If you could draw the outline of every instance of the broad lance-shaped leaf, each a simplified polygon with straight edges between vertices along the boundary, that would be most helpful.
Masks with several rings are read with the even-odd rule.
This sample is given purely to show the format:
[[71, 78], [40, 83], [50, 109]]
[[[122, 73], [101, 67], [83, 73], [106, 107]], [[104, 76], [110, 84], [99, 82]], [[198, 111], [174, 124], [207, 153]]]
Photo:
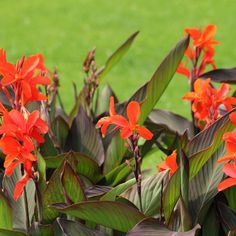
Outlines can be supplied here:
[[99, 183], [108, 185], [113, 187], [117, 185], [118, 184], [122, 183], [132, 172], [132, 168], [131, 166], [135, 164], [134, 159], [130, 159], [132, 160], [129, 160], [130, 164], [130, 166], [125, 163], [123, 163], [112, 170], [108, 173], [101, 179]]
[[65, 161], [63, 171], [61, 175], [61, 180], [64, 192], [64, 195], [67, 196], [68, 200], [72, 201], [74, 203], [80, 202], [86, 200], [86, 198], [82, 185], [82, 183], [79, 177], [74, 171], [71, 166], [67, 161]]
[[5, 229], [9, 229], [9, 230], [13, 228], [13, 218], [12, 211], [11, 207], [6, 198], [0, 190], [0, 228]]
[[95, 230], [88, 228], [84, 225], [78, 222], [70, 220], [64, 219], [59, 218], [58, 220], [57, 218], [57, 222], [61, 230], [64, 234], [64, 235], [71, 236], [107, 236], [106, 234], [97, 230]]
[[189, 37], [187, 36], [178, 43], [175, 48], [171, 50], [171, 51], [157, 69], [153, 75], [150, 81], [149, 81], [137, 91], [135, 93], [129, 100], [131, 101], [134, 100], [141, 102], [141, 116], [139, 121], [141, 125], [145, 120], [156, 104], [167, 87], [172, 78], [176, 71], [176, 70], [184, 55], [184, 53], [187, 48], [189, 44]]
[[104, 161], [104, 151], [102, 141], [100, 136], [93, 123], [87, 115], [82, 107], [80, 107], [78, 113], [73, 122], [70, 130], [66, 144], [66, 150], [70, 151], [71, 150], [84, 154], [96, 161], [99, 165], [102, 165]]
[[235, 202], [236, 196], [236, 186], [232, 186], [234, 187], [231, 187], [225, 190], [224, 193], [224, 194], [227, 199], [229, 207], [235, 211], [236, 213], [236, 200]]
[[162, 224], [160, 223], [155, 219], [151, 218], [146, 218], [148, 219], [145, 219], [139, 223], [129, 232], [128, 232], [127, 236], [171, 236], [195, 236], [198, 230], [201, 228], [200, 225], [196, 225], [194, 228], [189, 231], [185, 232], [178, 232], [172, 231], [167, 228]]
[[[144, 85], [135, 92], [133, 96], [128, 100], [133, 102], [133, 100], [137, 101], [141, 103], [141, 116], [139, 120], [139, 124], [143, 124], [149, 114], [156, 104], [167, 87], [184, 55], [184, 53], [189, 44], [189, 37], [186, 37], [180, 41], [170, 52], [157, 69], [150, 80]], [[122, 160], [126, 150], [127, 149], [123, 146], [117, 150], [116, 149], [117, 143], [121, 142], [113, 139], [120, 139], [119, 135], [115, 134], [117, 135], [113, 138], [110, 144], [106, 154], [106, 159], [104, 164], [105, 166], [105, 173], [107, 173], [115, 167], [120, 164]]]
[[129, 230], [140, 221], [146, 217], [143, 214], [137, 210], [125, 204], [120, 202], [108, 201], [87, 201], [89, 202], [84, 202], [72, 205], [67, 207], [61, 204], [54, 204], [52, 207], [60, 212], [76, 217], [83, 220], [87, 220], [107, 227], [113, 229], [124, 232], [130, 231]]
[[208, 235], [221, 236], [220, 227], [218, 216], [218, 213], [217, 213], [215, 204], [212, 204], [210, 209], [208, 209], [208, 211], [203, 223], [201, 225], [202, 231], [202, 235]]
[[165, 220], [168, 224], [169, 221], [174, 208], [180, 196], [180, 188], [181, 184], [180, 173], [179, 169], [178, 169], [171, 178], [164, 191], [163, 197], [163, 201], [164, 211]]
[[53, 220], [58, 216], [58, 212], [48, 207], [51, 204], [59, 202], [64, 202], [64, 197], [62, 184], [60, 178], [61, 174], [63, 170], [64, 163], [61, 163], [61, 164], [53, 173], [44, 192], [42, 193], [43, 213], [43, 219], [45, 223], [49, 223]]
[[[18, 166], [10, 177], [5, 176], [3, 180], [3, 184], [4, 192], [10, 204], [13, 211], [13, 228], [23, 230], [23, 231], [27, 229], [26, 222], [26, 210], [25, 212], [26, 207], [23, 194], [16, 202], [13, 198], [13, 195], [17, 181], [22, 177], [20, 166]], [[31, 180], [27, 182], [26, 188], [26, 192], [28, 204], [29, 218], [31, 222], [34, 213], [35, 205], [35, 186], [34, 182]]]
[[101, 93], [99, 89], [96, 101], [95, 112], [96, 116], [97, 116], [109, 110], [109, 101], [111, 96], [112, 96], [117, 100], [114, 92], [110, 86], [111, 85], [106, 84], [102, 90], [101, 89]]
[[97, 75], [99, 80], [107, 74], [113, 67], [114, 66], [119, 62], [129, 49], [131, 46], [134, 40], [138, 34], [139, 33], [138, 31], [134, 33], [116, 50], [110, 57], [109, 57], [105, 64], [99, 72], [98, 70], [98, 75]]
[[[56, 218], [58, 214], [55, 210], [48, 207], [49, 205], [60, 202], [65, 202], [66, 200], [74, 202], [78, 202], [86, 199], [83, 188], [82, 187], [80, 179], [75, 173], [68, 161], [66, 159], [53, 173], [45, 190], [42, 194], [43, 208], [43, 217], [46, 223], [48, 222], [48, 223]], [[67, 199], [64, 199], [66, 195]]]
[[[189, 158], [190, 172], [190, 181], [194, 177], [203, 166], [211, 157], [216, 151], [223, 142], [222, 137], [226, 132], [230, 131], [235, 127], [232, 123], [229, 118], [229, 114], [235, 110], [235, 109], [219, 119], [206, 129], [202, 131], [197, 135], [189, 142], [185, 148], [185, 152]], [[164, 195], [164, 212], [166, 221], [168, 222], [170, 218], [172, 212], [179, 198], [180, 194], [180, 182], [179, 169], [171, 178], [170, 181], [165, 190]]]
[[13, 230], [1, 229], [0, 227], [0, 236], [28, 236], [26, 234], [20, 231]]
[[[85, 190], [85, 194], [88, 199], [95, 197], [100, 197], [104, 195], [113, 189], [109, 186], [99, 185], [93, 185], [88, 187]], [[114, 200], [112, 199], [103, 199], [106, 200]]]
[[46, 164], [45, 160], [38, 151], [37, 156], [37, 164], [39, 175], [39, 181], [38, 179], [39, 186], [41, 191], [44, 191], [46, 187]]
[[189, 161], [187, 157], [183, 152], [180, 147], [180, 142], [178, 141], [177, 147], [177, 151], [179, 159], [180, 179], [181, 182], [180, 189], [181, 194], [180, 199], [180, 205], [181, 225], [181, 231], [187, 231], [191, 229], [192, 225], [192, 220], [188, 208], [189, 210]]
[[[227, 234], [230, 236], [234, 236], [236, 232], [236, 216], [235, 212], [231, 209], [225, 204], [222, 202], [218, 202], [217, 206], [219, 214], [221, 225], [222, 225], [225, 232]], [[231, 230], [232, 234], [230, 232]]]
[[120, 137], [120, 133], [119, 132], [115, 132], [117, 133], [113, 136], [106, 152], [106, 158], [104, 164], [104, 173], [106, 174], [110, 172], [116, 167], [120, 165], [121, 161], [122, 160], [126, 150], [125, 145], [125, 141]]
[[216, 69], [205, 73], [200, 76], [202, 78], [211, 78], [211, 80], [215, 82], [218, 82], [223, 83], [221, 82], [232, 84], [236, 84], [236, 68], [224, 68], [220, 69]]
[[186, 118], [172, 112], [159, 109], [153, 109], [149, 115], [146, 123], [149, 124], [153, 124], [159, 127], [163, 127], [168, 129], [169, 130], [174, 133], [179, 133], [177, 134], [182, 135], [185, 133], [186, 129], [188, 134], [191, 138], [193, 135], [193, 124], [187, 119]]
[[113, 200], [115, 201], [117, 196], [118, 196], [125, 192], [125, 191], [136, 183], [136, 180], [135, 179], [131, 179], [123, 183], [118, 185], [114, 188], [112, 189], [103, 196], [102, 196], [100, 200]]
[[192, 215], [193, 223], [202, 223], [198, 221], [200, 218], [203, 222], [204, 221], [205, 217], [204, 213], [208, 213], [202, 210], [205, 208], [210, 201], [215, 197], [218, 192], [217, 186], [221, 181], [223, 177], [224, 173], [223, 174], [222, 168], [223, 164], [216, 164], [217, 160], [224, 155], [224, 146], [222, 145], [205, 164], [190, 182], [189, 193], [189, 204]]
[[28, 235], [35, 236], [53, 236], [55, 235], [53, 231], [53, 226], [52, 224], [44, 225], [40, 224], [36, 222], [34, 222], [31, 226], [30, 230], [30, 234]]
[[[161, 199], [162, 194], [161, 191], [163, 191], [165, 185], [165, 181], [168, 174], [168, 172], [164, 171], [166, 172], [161, 172], [155, 175], [149, 177], [143, 180], [141, 184], [142, 186], [141, 198], [142, 200], [143, 213], [147, 216], [154, 216], [159, 215], [160, 211]], [[136, 185], [134, 185], [120, 196], [124, 197], [133, 203], [138, 207], [139, 207], [139, 200], [137, 192], [137, 188]]]
[[53, 121], [51, 124], [53, 131], [53, 133], [56, 137], [58, 145], [60, 146], [63, 151], [65, 146], [67, 137], [69, 132], [69, 125], [67, 121], [66, 121], [62, 115], [58, 115]]
[[206, 129], [202, 131], [191, 140], [187, 146], [187, 148], [186, 152], [190, 162], [190, 179], [192, 179], [198, 172], [201, 168], [213, 154], [223, 142], [222, 138], [225, 133], [230, 131], [233, 130], [234, 126], [232, 122], [230, 121], [229, 116], [233, 111], [236, 111], [236, 109], [233, 109], [233, 110], [222, 117], [215, 122], [207, 128]]
[[75, 170], [76, 168], [77, 173], [83, 176], [84, 176], [94, 183], [97, 183], [101, 178], [101, 172], [97, 162], [96, 162], [90, 158], [80, 153], [73, 152], [70, 152], [55, 156], [45, 158], [46, 164], [48, 168], [57, 168], [63, 163], [65, 159], [72, 165], [74, 165]]

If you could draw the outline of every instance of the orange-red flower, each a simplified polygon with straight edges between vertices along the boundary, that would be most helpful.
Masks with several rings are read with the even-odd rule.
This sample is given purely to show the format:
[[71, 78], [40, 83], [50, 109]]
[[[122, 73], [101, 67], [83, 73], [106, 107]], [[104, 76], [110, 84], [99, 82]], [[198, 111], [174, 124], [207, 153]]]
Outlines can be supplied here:
[[12, 110], [8, 111], [0, 101], [1, 126], [0, 127], [0, 148], [5, 155], [4, 167], [6, 176], [10, 176], [18, 165], [22, 166], [24, 170], [24, 174], [20, 180], [16, 184], [14, 195], [14, 199], [17, 200], [23, 192], [23, 190], [29, 179], [34, 178], [34, 173], [33, 164], [38, 160], [34, 152], [38, 148], [38, 144], [45, 142], [43, 136], [48, 130], [48, 125], [40, 118], [40, 114], [37, 110], [30, 113], [25, 106], [26, 105], [33, 101], [45, 100], [46, 96], [40, 92], [37, 88], [38, 85], [49, 85], [51, 80], [46, 76], [47, 70], [44, 65], [43, 58], [41, 54], [30, 56], [26, 58], [23, 56], [15, 65], [8, 62], [6, 56], [6, 51], [0, 48], [0, 89], [8, 98], [12, 106]]
[[114, 120], [118, 121], [117, 122], [117, 124], [120, 120], [121, 122], [122, 123], [118, 125], [123, 125], [124, 122], [126, 122], [125, 118], [122, 116], [116, 114], [115, 110], [114, 97], [110, 97], [110, 102], [109, 115], [111, 116], [107, 116], [102, 118], [97, 122], [96, 127], [101, 127], [101, 132], [103, 137], [105, 137], [107, 130], [108, 126], [114, 124]]
[[128, 105], [127, 108], [127, 112], [128, 120], [124, 117], [120, 115], [116, 114], [114, 107], [114, 99], [112, 96], [110, 99], [110, 116], [104, 117], [99, 120], [96, 125], [96, 127], [101, 127], [101, 131], [103, 136], [105, 136], [107, 129], [109, 125], [114, 125], [120, 130], [121, 136], [124, 140], [125, 139], [129, 138], [132, 134], [138, 133], [143, 138], [148, 140], [152, 139], [153, 135], [147, 128], [143, 127], [138, 124], [138, 120], [140, 116], [140, 107], [139, 103], [135, 101], [131, 101]]
[[[232, 132], [228, 132], [224, 134], [223, 139], [226, 143], [226, 151], [227, 151], [226, 155], [220, 158], [216, 163], [226, 163], [223, 167], [223, 172], [229, 177], [224, 180], [218, 185], [218, 190], [221, 191], [233, 186], [236, 186], [236, 133]], [[235, 112], [229, 115], [232, 122], [236, 125], [236, 114]]]
[[0, 128], [0, 134], [10, 135], [14, 136], [19, 139], [23, 140], [23, 139], [26, 135], [33, 138], [39, 143], [43, 143], [44, 139], [41, 134], [43, 134], [47, 133], [48, 129], [48, 127], [46, 123], [40, 118], [40, 112], [36, 110], [31, 113], [25, 115], [25, 116], [20, 112], [14, 109], [9, 112], [7, 111], [3, 112], [2, 123], [2, 124]]
[[190, 35], [190, 36], [193, 40], [193, 44], [194, 46], [206, 51], [206, 52], [211, 54], [214, 53], [214, 49], [213, 49], [212, 45], [218, 44], [218, 42], [214, 40], [213, 39], [216, 33], [217, 28], [216, 25], [211, 24], [207, 26], [206, 26], [204, 30], [202, 31], [198, 28], [189, 28], [185, 29], [185, 32]]
[[[224, 140], [226, 140], [227, 150], [228, 154], [217, 161], [217, 163], [227, 162], [231, 161], [231, 163], [228, 163], [224, 164], [223, 169], [222, 171], [229, 177], [225, 179], [220, 183], [219, 182], [218, 189], [220, 191], [222, 191], [228, 188], [236, 185], [236, 142], [236, 138], [235, 140], [236, 134], [234, 133], [228, 133], [224, 136]], [[232, 140], [231, 138], [232, 135]]]
[[2, 77], [1, 84], [3, 87], [7, 86], [11, 86], [15, 94], [16, 98], [21, 105], [24, 105], [32, 101], [46, 100], [46, 96], [39, 92], [36, 85], [49, 85], [50, 81], [48, 77], [44, 76], [47, 70], [43, 62], [43, 58], [41, 54], [37, 54], [26, 58], [24, 56], [14, 65], [6, 61], [6, 53], [4, 49], [0, 49], [0, 74]]
[[[196, 78], [200, 77], [201, 74], [203, 74], [205, 70], [207, 65], [211, 65], [214, 70], [216, 67], [215, 62], [213, 59], [214, 54], [215, 54], [213, 46], [219, 43], [213, 39], [215, 35], [217, 28], [215, 25], [211, 24], [210, 25], [206, 26], [204, 30], [202, 31], [198, 28], [189, 28], [185, 29], [185, 32], [189, 35], [192, 40], [192, 46], [188, 47], [185, 53], [186, 59], [186, 63], [181, 62], [177, 70], [177, 73], [185, 75], [188, 79], [192, 78], [196, 79]], [[190, 70], [188, 67], [189, 63], [187, 62], [191, 61], [192, 68]]]
[[233, 109], [233, 105], [236, 105], [236, 98], [232, 97], [225, 96], [229, 93], [230, 89], [229, 85], [225, 83], [222, 83], [219, 89], [216, 89], [211, 86], [211, 82], [210, 78], [205, 80], [197, 79], [194, 84], [194, 92], [188, 92], [183, 98], [184, 100], [188, 100], [192, 101], [192, 111], [194, 112], [194, 116], [198, 121], [198, 126], [201, 128], [207, 127], [221, 116], [220, 109], [224, 109], [228, 112]]
[[[27, 182], [32, 176], [32, 166], [33, 162], [37, 161], [37, 157], [32, 153], [36, 148], [36, 143], [40, 143], [44, 142], [42, 135], [46, 133], [48, 129], [47, 125], [39, 116], [39, 111], [33, 111], [32, 113], [24, 112], [24, 114], [14, 109], [9, 112], [5, 110], [3, 106], [0, 106], [2, 115], [2, 124], [0, 127], [0, 134], [2, 134], [0, 141], [0, 147], [5, 155], [6, 155], [4, 163], [5, 172], [6, 176], [10, 176], [19, 164], [23, 164], [25, 175], [17, 182], [14, 194], [14, 199], [17, 200], [20, 196]], [[34, 143], [33, 138], [35, 141]]]
[[167, 170], [169, 170], [169, 175], [171, 176], [175, 173], [178, 168], [177, 162], [176, 161], [177, 155], [176, 150], [174, 150], [171, 155], [167, 156], [164, 161], [160, 163], [157, 167], [159, 171], [159, 172]]

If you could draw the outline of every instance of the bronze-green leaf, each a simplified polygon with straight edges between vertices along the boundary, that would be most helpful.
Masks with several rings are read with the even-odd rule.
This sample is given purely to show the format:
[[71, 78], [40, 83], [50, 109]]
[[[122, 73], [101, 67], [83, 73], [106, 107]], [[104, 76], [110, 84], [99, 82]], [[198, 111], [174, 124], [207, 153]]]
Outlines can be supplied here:
[[87, 220], [107, 227], [113, 229], [125, 232], [129, 231], [135, 225], [140, 221], [146, 217], [136, 209], [129, 206], [125, 204], [120, 202], [108, 201], [88, 201], [72, 205], [68, 207], [64, 206], [60, 204], [54, 204], [52, 207], [60, 212], [76, 217], [83, 220]]

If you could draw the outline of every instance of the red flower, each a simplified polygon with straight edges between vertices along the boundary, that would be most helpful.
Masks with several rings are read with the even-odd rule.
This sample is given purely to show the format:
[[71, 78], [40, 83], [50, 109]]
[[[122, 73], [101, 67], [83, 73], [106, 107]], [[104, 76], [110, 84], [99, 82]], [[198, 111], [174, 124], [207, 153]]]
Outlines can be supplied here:
[[230, 177], [228, 178], [227, 178], [221, 182], [218, 186], [218, 190], [221, 191], [222, 191], [228, 188], [236, 185], [236, 164], [235, 159], [234, 157], [234, 161], [233, 163], [229, 163], [225, 164], [223, 168], [223, 172], [228, 176]]
[[[216, 163], [220, 163], [231, 162], [229, 163], [224, 164], [223, 168], [223, 172], [229, 177], [224, 180], [218, 185], [218, 190], [221, 191], [222, 191], [232, 186], [235, 186], [236, 184], [236, 133], [230, 132], [224, 133], [223, 140], [226, 141], [226, 146], [227, 154], [219, 159]], [[236, 113], [232, 113], [230, 116], [230, 118], [235, 124]]]
[[24, 105], [32, 101], [46, 100], [46, 96], [39, 92], [36, 85], [50, 85], [50, 80], [44, 75], [47, 71], [46, 67], [45, 67], [43, 62], [43, 58], [41, 54], [39, 54], [26, 58], [23, 56], [20, 61], [19, 61], [14, 65], [6, 61], [6, 53], [2, 48], [0, 51], [0, 75], [3, 77], [1, 81], [1, 86], [12, 86], [13, 90], [15, 93], [16, 98], [21, 105]]
[[[186, 59], [186, 65], [184, 65], [181, 62], [176, 72], [185, 75], [188, 79], [192, 78], [193, 79], [199, 78], [201, 74], [203, 74], [205, 70], [207, 65], [211, 65], [214, 69], [216, 68], [215, 61], [212, 59], [214, 55], [214, 50], [213, 46], [219, 43], [216, 41], [212, 39], [214, 38], [216, 31], [217, 27], [214, 25], [209, 25], [202, 31], [198, 28], [189, 28], [185, 29], [185, 31], [190, 37], [193, 41], [193, 45], [188, 47], [185, 53]], [[191, 61], [192, 68], [190, 73], [190, 69], [188, 69], [188, 61]]]
[[191, 74], [187, 66], [188, 63], [187, 62], [185, 66], [182, 61], [181, 63], [180, 61], [180, 63], [177, 69], [177, 73], [181, 74], [185, 76], [189, 79], [191, 75]]
[[46, 123], [39, 117], [40, 115], [39, 111], [35, 111], [25, 116], [29, 116], [26, 119], [23, 114], [15, 109], [14, 109], [9, 112], [5, 111], [3, 114], [2, 120], [2, 124], [0, 128], [0, 134], [11, 135], [21, 140], [23, 140], [25, 136], [31, 137], [35, 139], [38, 143], [44, 143], [44, 138], [40, 135], [47, 133], [48, 129], [48, 127]]
[[[14, 109], [9, 112], [1, 105], [2, 120], [2, 124], [0, 128], [0, 134], [2, 134], [2, 138], [0, 140], [0, 147], [5, 155], [6, 155], [4, 164], [5, 172], [6, 176], [10, 176], [19, 164], [23, 164], [25, 175], [17, 182], [14, 194], [14, 198], [16, 201], [21, 194], [25, 185], [26, 185], [28, 180], [33, 177], [32, 170], [32, 166], [33, 162], [37, 161], [37, 158], [32, 152], [36, 149], [35, 144], [44, 142], [42, 135], [46, 133], [48, 129], [47, 125], [39, 116], [39, 111], [33, 111], [32, 113], [24, 112], [24, 115], [20, 112]], [[33, 143], [32, 137], [37, 142]]]
[[120, 117], [120, 120], [122, 120], [122, 124], [124, 121], [126, 119], [121, 116], [116, 114], [114, 106], [115, 106], [114, 103], [114, 97], [110, 97], [110, 104], [109, 115], [111, 116], [107, 116], [102, 118], [97, 122], [96, 127], [101, 127], [102, 136], [105, 137], [107, 129], [110, 126], [108, 125], [114, 124], [113, 121], [113, 120], [117, 118], [114, 117], [119, 117], [117, 120], [119, 120]]
[[4, 136], [0, 141], [0, 146], [3, 151], [6, 155], [4, 164], [5, 172], [6, 175], [9, 176], [11, 175], [17, 165], [21, 163], [23, 164], [27, 161], [31, 161], [32, 162], [37, 160], [37, 157], [31, 153], [35, 148], [33, 142], [30, 138], [26, 136], [22, 142], [22, 144], [17, 140], [14, 138], [10, 136]]
[[101, 129], [103, 136], [105, 136], [108, 126], [112, 124], [116, 126], [116, 128], [120, 129], [121, 135], [122, 138], [125, 139], [129, 138], [132, 134], [138, 133], [143, 138], [148, 140], [152, 139], [153, 135], [148, 129], [137, 124], [138, 120], [140, 116], [140, 106], [138, 102], [132, 101], [128, 104], [127, 108], [127, 112], [128, 120], [124, 117], [120, 115], [117, 115], [114, 109], [114, 99], [112, 96], [110, 99], [110, 116], [104, 117], [99, 120], [96, 125], [96, 127], [100, 127], [101, 125]]
[[31, 176], [30, 175], [26, 173], [16, 184], [16, 187], [15, 188], [13, 197], [16, 202], [21, 195], [22, 195], [24, 188], [29, 180], [30, 180]]
[[213, 39], [216, 33], [217, 28], [215, 25], [211, 24], [207, 26], [206, 26], [204, 30], [202, 31], [198, 28], [189, 28], [185, 29], [185, 32], [190, 35], [190, 36], [193, 40], [193, 44], [194, 46], [207, 51], [208, 52], [212, 52], [212, 49], [213, 51], [212, 45], [218, 44], [218, 42], [214, 40]]
[[193, 113], [194, 111], [194, 116], [198, 121], [198, 126], [201, 128], [207, 127], [216, 120], [221, 117], [220, 110], [223, 106], [228, 113], [233, 107], [233, 105], [236, 105], [236, 98], [232, 97], [226, 97], [230, 89], [229, 85], [223, 82], [218, 90], [212, 87], [210, 83], [211, 82], [210, 78], [205, 80], [197, 79], [194, 84], [194, 92], [188, 92], [182, 99], [193, 101], [192, 108]]
[[171, 155], [167, 156], [163, 162], [158, 165], [157, 166], [157, 167], [159, 171], [159, 172], [167, 170], [169, 170], [169, 173], [171, 177], [174, 173], [175, 173], [178, 168], [177, 162], [176, 161], [177, 155], [176, 150], [174, 150]]

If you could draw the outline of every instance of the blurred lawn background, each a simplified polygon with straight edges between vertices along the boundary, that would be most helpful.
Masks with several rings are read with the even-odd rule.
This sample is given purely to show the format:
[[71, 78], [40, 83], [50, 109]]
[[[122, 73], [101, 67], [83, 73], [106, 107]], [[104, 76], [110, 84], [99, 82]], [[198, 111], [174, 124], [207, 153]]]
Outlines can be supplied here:
[[[205, 0], [198, 1], [194, 0], [174, 0], [170, 1], [162, 0], [96, 0], [52, 0], [48, 1], [42, 0], [0, 0], [0, 47], [7, 50], [8, 59], [14, 62], [23, 54], [28, 55], [40, 52], [44, 55], [46, 65], [51, 69], [58, 68], [61, 81], [61, 93], [68, 111], [72, 106], [72, 81], [76, 82], [80, 88], [83, 83], [82, 62], [88, 50], [96, 46], [97, 50], [97, 63], [102, 66], [107, 57], [134, 31], [141, 30], [131, 49], [125, 57], [105, 78], [103, 83], [108, 82], [114, 89], [119, 99], [124, 100], [129, 98], [137, 88], [149, 79], [159, 64], [169, 51], [183, 36], [183, 30], [187, 27], [198, 26], [202, 27], [212, 22], [218, 26], [218, 30], [216, 38], [220, 43], [216, 48], [217, 67], [225, 67], [236, 66], [236, 51], [234, 47], [236, 31], [234, 18], [236, 7], [236, 1], [232, 0], [211, 1]], [[158, 103], [157, 107], [177, 112], [185, 116], [189, 116], [189, 106], [180, 99], [188, 89], [187, 79], [180, 75], [176, 75], [169, 86], [166, 92]]]

